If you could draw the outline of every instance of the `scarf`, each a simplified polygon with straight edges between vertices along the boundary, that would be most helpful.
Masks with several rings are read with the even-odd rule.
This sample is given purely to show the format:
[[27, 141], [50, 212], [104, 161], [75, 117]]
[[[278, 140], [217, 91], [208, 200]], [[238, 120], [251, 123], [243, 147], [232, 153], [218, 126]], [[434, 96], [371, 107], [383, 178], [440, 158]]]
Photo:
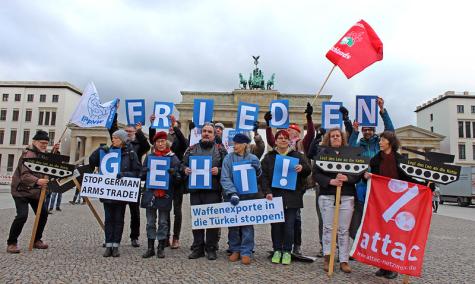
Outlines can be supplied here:
[[[166, 195], [166, 191], [164, 190], [158, 189], [153, 191], [154, 195], [154, 196], [158, 198], [162, 198]], [[170, 152], [170, 148], [167, 148], [162, 151], [160, 151], [157, 149], [154, 150], [154, 154], [157, 156], [164, 156]]]
[[381, 160], [380, 171], [380, 175], [388, 177], [398, 179], [399, 177], [397, 169], [397, 165], [394, 153], [391, 150], [391, 153], [387, 154], [383, 152], [381, 152], [382, 162]]

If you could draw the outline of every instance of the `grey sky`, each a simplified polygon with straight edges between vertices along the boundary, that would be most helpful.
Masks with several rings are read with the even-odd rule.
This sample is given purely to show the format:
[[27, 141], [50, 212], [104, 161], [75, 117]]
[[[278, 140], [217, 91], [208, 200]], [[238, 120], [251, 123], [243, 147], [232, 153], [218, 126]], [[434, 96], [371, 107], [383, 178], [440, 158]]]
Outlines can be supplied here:
[[472, 12], [475, 5], [468, 1], [443, 1], [443, 5], [429, 1], [240, 1], [161, 1], [157, 4], [148, 3], [153, 1], [3, 1], [0, 10], [0, 31], [3, 40], [0, 46], [0, 80], [34, 80], [67, 81], [83, 89], [89, 81], [94, 81], [103, 101], [116, 96], [123, 100], [127, 97], [145, 98], [150, 105], [155, 100], [180, 101], [180, 90], [211, 91], [230, 91], [238, 87], [238, 73], [244, 73], [246, 78], [252, 69], [252, 55], [261, 55], [260, 66], [266, 78], [276, 72], [276, 89], [282, 92], [297, 93], [316, 93], [332, 65], [325, 57], [326, 52], [357, 20], [364, 19], [376, 30], [384, 45], [384, 58], [348, 81], [339, 68], [335, 70], [323, 92], [334, 96], [334, 101], [344, 101], [353, 117], [355, 95], [379, 95], [384, 97], [396, 127], [415, 123], [415, 106], [448, 90], [461, 91], [475, 91], [475, 55], [473, 51]]

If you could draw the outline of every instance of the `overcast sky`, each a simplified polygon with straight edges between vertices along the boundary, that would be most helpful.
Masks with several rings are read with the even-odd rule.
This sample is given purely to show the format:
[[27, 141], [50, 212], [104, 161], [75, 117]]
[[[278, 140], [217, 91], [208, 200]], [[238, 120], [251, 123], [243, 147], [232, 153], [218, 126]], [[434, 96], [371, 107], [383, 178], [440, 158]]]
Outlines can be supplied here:
[[2, 39], [0, 46], [0, 80], [31, 80], [68, 81], [82, 90], [89, 81], [94, 81], [103, 102], [112, 98], [145, 98], [150, 105], [155, 99], [180, 102], [180, 91], [231, 91], [239, 86], [238, 73], [243, 73], [247, 78], [253, 67], [252, 55], [260, 55], [260, 67], [266, 78], [276, 72], [276, 89], [282, 92], [315, 94], [333, 65], [324, 57], [330, 47], [358, 20], [363, 19], [371, 25], [384, 43], [384, 59], [348, 80], [338, 68], [334, 71], [323, 92], [348, 106], [353, 117], [355, 95], [378, 95], [383, 97], [396, 127], [416, 123], [414, 109], [423, 102], [447, 91], [475, 91], [475, 61], [473, 23], [474, 4], [469, 1], [443, 1], [439, 5], [431, 1], [170, 1], [3, 1], [0, 10], [0, 32]]

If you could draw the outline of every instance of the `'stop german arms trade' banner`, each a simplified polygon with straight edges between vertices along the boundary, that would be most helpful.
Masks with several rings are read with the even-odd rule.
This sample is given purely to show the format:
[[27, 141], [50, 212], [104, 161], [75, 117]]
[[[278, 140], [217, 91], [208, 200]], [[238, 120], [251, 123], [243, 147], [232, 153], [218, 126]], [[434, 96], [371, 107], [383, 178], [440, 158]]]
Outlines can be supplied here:
[[425, 186], [380, 176], [373, 174], [369, 181], [362, 224], [359, 229], [350, 254], [358, 261], [391, 271], [414, 276], [420, 276], [422, 268], [425, 250], [432, 214], [431, 208], [432, 196], [431, 190]]

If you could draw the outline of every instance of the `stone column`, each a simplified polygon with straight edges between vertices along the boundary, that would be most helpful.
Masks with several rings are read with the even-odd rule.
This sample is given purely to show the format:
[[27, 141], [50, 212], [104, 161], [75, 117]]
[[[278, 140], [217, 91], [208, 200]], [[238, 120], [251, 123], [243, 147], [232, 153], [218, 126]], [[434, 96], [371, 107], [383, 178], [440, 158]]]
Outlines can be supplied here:
[[85, 156], [89, 156], [92, 152], [93, 151], [92, 146], [92, 136], [89, 136], [89, 135], [85, 137], [85, 150], [84, 154]]
[[79, 158], [81, 158], [85, 156], [85, 138], [83, 137], [78, 138], [80, 139], [79, 156]]
[[77, 143], [77, 137], [75, 136], [71, 136], [70, 141], [70, 154], [69, 152], [70, 159], [70, 163], [72, 163], [76, 161], [76, 157]]

